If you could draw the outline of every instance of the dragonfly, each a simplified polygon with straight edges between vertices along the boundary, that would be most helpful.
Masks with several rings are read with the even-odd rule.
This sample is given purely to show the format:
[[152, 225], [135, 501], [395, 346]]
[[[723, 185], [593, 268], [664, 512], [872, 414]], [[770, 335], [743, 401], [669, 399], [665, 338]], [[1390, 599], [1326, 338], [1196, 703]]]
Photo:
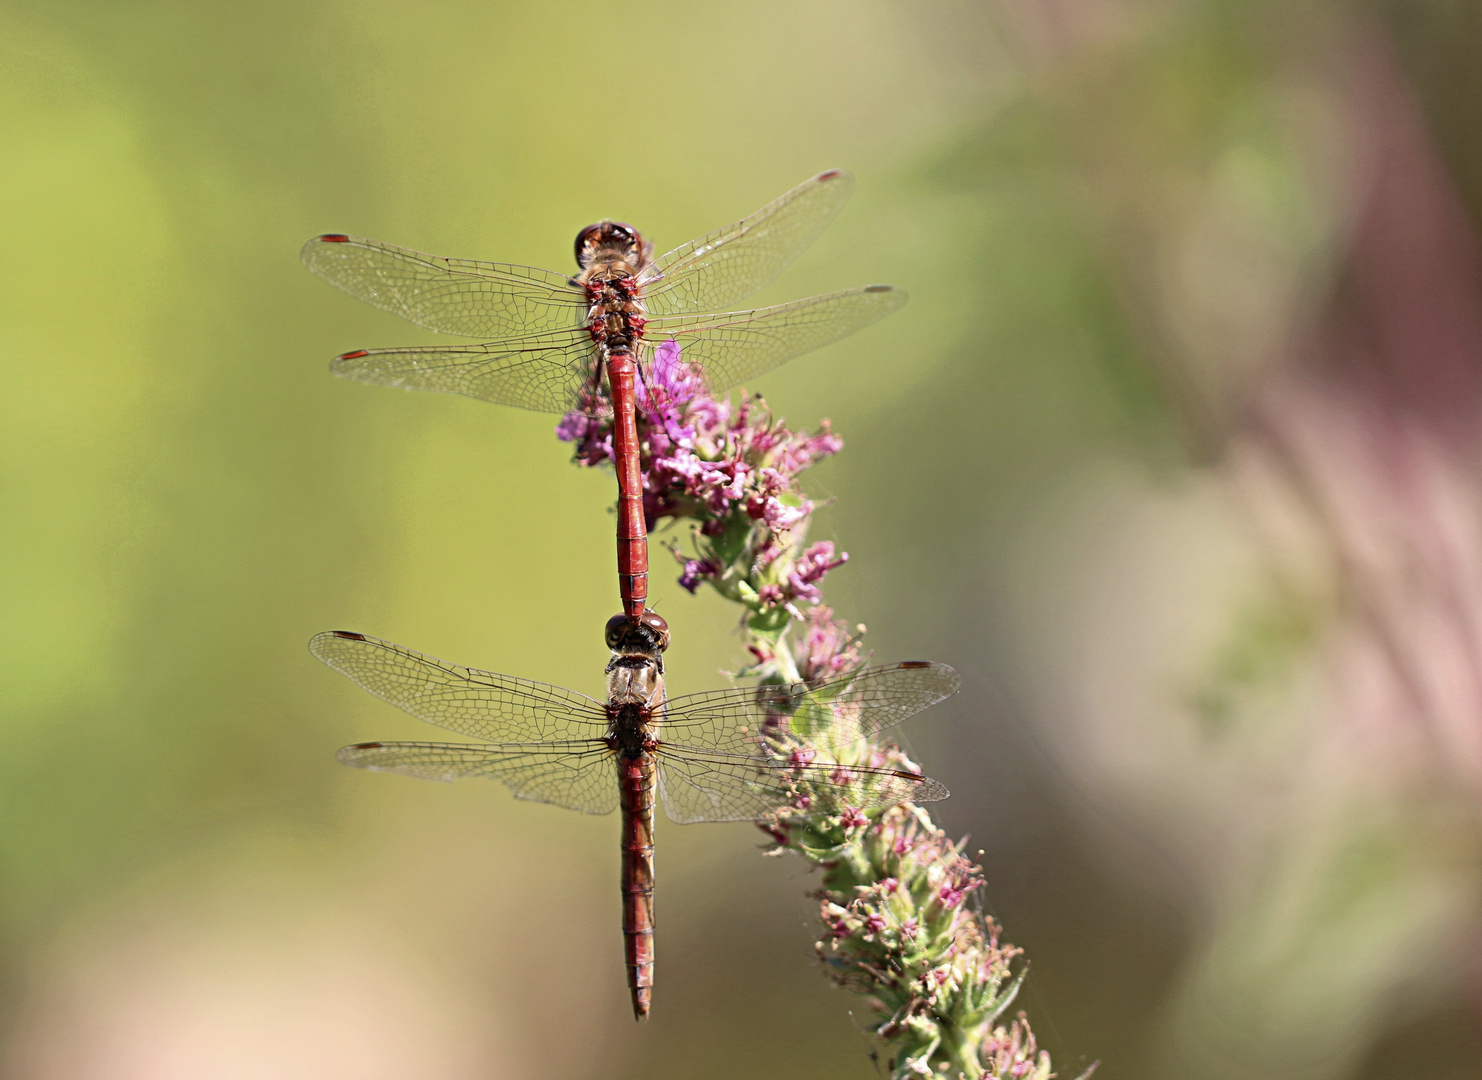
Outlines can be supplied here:
[[341, 377], [405, 389], [453, 393], [531, 410], [562, 413], [612, 408], [613, 454], [618, 479], [617, 546], [620, 597], [629, 622], [636, 625], [645, 610], [648, 587], [647, 525], [643, 511], [635, 387], [651, 373], [656, 345], [674, 342], [689, 375], [700, 377], [711, 394], [723, 392], [786, 361], [843, 338], [902, 307], [907, 293], [888, 285], [870, 285], [753, 310], [722, 311], [765, 286], [822, 232], [853, 191], [852, 176], [833, 169], [802, 183], [751, 215], [654, 258], [651, 244], [629, 225], [608, 219], [580, 230], [574, 246], [579, 273], [572, 275], [526, 266], [440, 257], [338, 232], [307, 241], [300, 256], [310, 270], [354, 297], [434, 331], [484, 339], [480, 344], [359, 350], [337, 356], [330, 369]]
[[601, 701], [565, 688], [449, 663], [358, 632], [322, 632], [309, 642], [312, 654], [374, 695], [427, 722], [484, 741], [477, 744], [434, 742], [369, 742], [343, 747], [337, 757], [347, 765], [443, 781], [475, 776], [502, 781], [517, 797], [595, 814], [621, 810], [621, 890], [627, 978], [635, 1020], [648, 1018], [653, 982], [654, 890], [653, 835], [655, 791], [675, 823], [761, 820], [784, 806], [812, 814], [942, 800], [949, 795], [943, 784], [912, 771], [870, 764], [866, 739], [956, 693], [960, 679], [950, 666], [921, 660], [866, 668], [827, 681], [722, 689], [665, 699], [663, 654], [669, 643], [669, 626], [650, 609], [634, 624], [621, 612], [606, 623], [607, 693]]

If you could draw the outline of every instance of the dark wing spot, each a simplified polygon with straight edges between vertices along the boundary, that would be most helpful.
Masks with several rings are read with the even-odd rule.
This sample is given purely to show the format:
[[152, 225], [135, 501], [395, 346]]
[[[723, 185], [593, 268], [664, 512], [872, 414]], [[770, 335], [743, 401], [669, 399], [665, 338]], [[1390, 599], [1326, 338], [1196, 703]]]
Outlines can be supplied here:
[[319, 242], [334, 243], [344, 243], [349, 241], [349, 236], [342, 234], [325, 234], [318, 237]]
[[933, 662], [921, 661], [908, 661], [899, 663], [898, 667], [904, 669], [918, 669], [929, 668], [933, 666]]
[[358, 750], [362, 750], [373, 749], [382, 747], [383, 744], [376, 742], [365, 742], [367, 743], [353, 744], [349, 749]]
[[368, 350], [358, 350], [342, 354], [335, 359], [340, 360], [347, 360], [359, 358], [368, 355]]
[[334, 636], [345, 639], [360, 641], [367, 640], [365, 635], [359, 633], [346, 631], [333, 631]]
[[818, 175], [816, 179], [821, 182], [834, 179], [841, 175], [841, 170], [835, 169], [826, 171]]
[[895, 287], [890, 285], [870, 285], [865, 288], [865, 293], [885, 293], [895, 291]]

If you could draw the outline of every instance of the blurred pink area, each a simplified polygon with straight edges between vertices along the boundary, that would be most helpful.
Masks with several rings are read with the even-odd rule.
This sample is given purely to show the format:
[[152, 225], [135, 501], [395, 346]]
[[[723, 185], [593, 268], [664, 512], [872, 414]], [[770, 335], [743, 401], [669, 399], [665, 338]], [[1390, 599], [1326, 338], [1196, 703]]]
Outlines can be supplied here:
[[1340, 580], [1348, 632], [1333, 675], [1354, 733], [1389, 754], [1398, 742], [1423, 743], [1428, 772], [1482, 795], [1482, 290], [1482, 269], [1476, 236], [1395, 61], [1382, 36], [1367, 32], [1349, 60], [1346, 118], [1365, 159], [1367, 181], [1348, 226], [1348, 243], [1333, 290], [1312, 326], [1298, 326], [1286, 361], [1254, 395], [1247, 428], [1251, 445], [1235, 457], [1243, 468], [1268, 469], [1319, 525]]
[[[1065, 488], [1023, 544], [1022, 614], [1037, 631], [1024, 646], [1042, 724], [1094, 810], [1088, 823], [1115, 872], [1163, 888], [1190, 911], [1195, 942], [1167, 999], [1154, 1057], [1163, 1076], [1351, 1076], [1389, 1026], [1449, 994], [1476, 993], [1482, 955], [1482, 447], [1482, 263], [1475, 230], [1382, 26], [1336, 5], [1257, 6], [1202, 24], [1204, 54], [1163, 4], [1062, 4], [1015, 8], [1033, 95], [1068, 140], [1073, 189], [1143, 350], [1177, 412], [1199, 468], [1174, 485], [1104, 462]], [[1179, 101], [1166, 96], [1162, 77], [1205, 54], [1232, 82]], [[1045, 536], [1080, 537], [1079, 547], [1044, 550]]]

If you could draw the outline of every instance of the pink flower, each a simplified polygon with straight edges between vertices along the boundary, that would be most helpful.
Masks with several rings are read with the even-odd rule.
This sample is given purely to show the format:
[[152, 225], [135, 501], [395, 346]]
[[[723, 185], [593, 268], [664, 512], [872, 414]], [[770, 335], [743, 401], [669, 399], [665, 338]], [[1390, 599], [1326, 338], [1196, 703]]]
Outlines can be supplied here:
[[762, 519], [775, 531], [784, 531], [795, 526], [811, 513], [814, 504], [804, 499], [799, 506], [788, 506], [775, 497], [767, 497], [760, 501], [760, 508], [751, 515]]
[[804, 619], [808, 625], [808, 633], [798, 646], [797, 664], [804, 680], [812, 681], [843, 673], [860, 666], [861, 659], [856, 638], [850, 636], [844, 623], [833, 620], [833, 609], [820, 605], [810, 610]]
[[683, 407], [703, 391], [703, 380], [681, 360], [680, 345], [672, 338], [658, 345], [651, 368], [639, 382], [637, 390], [637, 406], [644, 415], [649, 426], [655, 430], [655, 440], [670, 444], [685, 445], [695, 438], [695, 428], [684, 426], [681, 421]]
[[768, 608], [775, 607], [783, 603], [785, 596], [781, 586], [774, 584], [768, 584], [761, 587], [758, 591], [759, 602], [764, 607]]
[[831, 541], [819, 541], [808, 548], [798, 559], [793, 574], [801, 583], [810, 584], [821, 580], [826, 573], [846, 563], [849, 557], [847, 553], [841, 553], [835, 559], [835, 544]]
[[683, 572], [678, 583], [692, 593], [696, 591], [701, 581], [718, 576], [723, 568], [713, 559], [691, 559], [684, 562]]
[[938, 898], [944, 907], [949, 909], [954, 908], [961, 903], [965, 895], [964, 891], [949, 884], [942, 887], [938, 894]]
[[574, 442], [584, 439], [593, 420], [578, 409], [565, 414], [555, 428], [556, 435], [561, 441]]

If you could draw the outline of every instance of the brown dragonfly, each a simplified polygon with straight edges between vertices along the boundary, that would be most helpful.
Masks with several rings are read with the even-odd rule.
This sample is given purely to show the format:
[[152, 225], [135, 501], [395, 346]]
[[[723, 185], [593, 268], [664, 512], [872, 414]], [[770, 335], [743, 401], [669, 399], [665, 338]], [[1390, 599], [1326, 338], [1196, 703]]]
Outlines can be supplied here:
[[445, 781], [466, 777], [497, 778], [519, 797], [600, 815], [620, 809], [625, 957], [635, 1019], [649, 1013], [653, 975], [653, 812], [656, 786], [671, 821], [756, 821], [783, 807], [824, 814], [943, 799], [949, 794], [941, 783], [913, 772], [853, 763], [850, 748], [957, 692], [960, 678], [949, 666], [922, 661], [870, 667], [821, 683], [737, 687], [665, 699], [662, 655], [670, 636], [665, 620], [648, 610], [635, 625], [622, 613], [608, 621], [607, 701], [551, 685], [452, 664], [361, 634], [343, 631], [320, 633], [309, 642], [315, 656], [365, 689], [418, 718], [485, 742], [476, 745], [433, 742], [368, 742], [342, 748], [337, 755], [344, 764]]
[[351, 295], [433, 331], [486, 339], [482, 344], [364, 350], [343, 354], [330, 365], [338, 376], [400, 388], [454, 393], [521, 408], [560, 413], [596, 409], [604, 376], [613, 413], [613, 450], [619, 484], [617, 537], [620, 593], [626, 614], [635, 625], [645, 608], [648, 570], [636, 423], [635, 385], [650, 371], [655, 344], [673, 341], [690, 374], [699, 374], [712, 394], [721, 392], [793, 358], [847, 336], [903, 306], [907, 294], [890, 286], [871, 285], [754, 310], [717, 312], [761, 289], [820, 234], [852, 192], [853, 178], [835, 169], [817, 175], [740, 221], [652, 258], [652, 245], [628, 225], [607, 220], [581, 230], [575, 245], [579, 273], [573, 276], [527, 266], [444, 258], [345, 234], [325, 234], [307, 242], [300, 255], [309, 269]]

